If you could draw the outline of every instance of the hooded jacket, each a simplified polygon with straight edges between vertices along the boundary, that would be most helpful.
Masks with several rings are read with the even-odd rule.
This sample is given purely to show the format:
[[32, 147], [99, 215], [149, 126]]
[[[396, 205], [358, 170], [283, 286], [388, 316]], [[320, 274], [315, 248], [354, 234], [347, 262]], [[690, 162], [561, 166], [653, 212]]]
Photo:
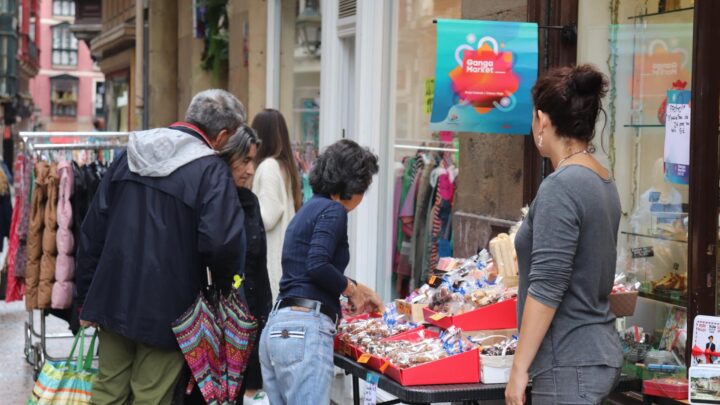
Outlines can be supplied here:
[[159, 348], [177, 349], [178, 345], [170, 325], [189, 308], [206, 282], [206, 268], [210, 269], [214, 283], [222, 287], [229, 287], [233, 274], [243, 274], [245, 250], [244, 217], [229, 168], [213, 151], [200, 131], [185, 125], [132, 133], [127, 149], [111, 166], [103, 178], [86, 216], [79, 236], [76, 271], [76, 298], [82, 307], [81, 319], [98, 323], [103, 327], [134, 341]]

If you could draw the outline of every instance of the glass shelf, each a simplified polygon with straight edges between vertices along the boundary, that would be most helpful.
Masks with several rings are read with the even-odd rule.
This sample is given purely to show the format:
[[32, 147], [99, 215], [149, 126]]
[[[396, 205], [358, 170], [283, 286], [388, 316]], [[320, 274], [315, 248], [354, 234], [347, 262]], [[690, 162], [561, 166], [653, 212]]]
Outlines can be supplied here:
[[687, 7], [685, 8], [681, 8], [662, 12], [650, 13], [646, 14], [642, 14], [628, 17], [629, 20], [646, 18], [649, 17], [660, 16], [662, 15], [674, 13], [687, 11], [692, 10], [694, 10], [694, 7]]
[[636, 233], [631, 232], [621, 231], [621, 234], [629, 236], [633, 236], [652, 239], [668, 241], [682, 243], [688, 244], [687, 240], [679, 239], [674, 239], [669, 237], [665, 237], [660, 235], [651, 235]]
[[663, 128], [666, 126], [663, 124], [627, 124], [623, 127], [630, 128]]
[[639, 291], [638, 294], [641, 297], [654, 300], [677, 306], [683, 307], [687, 307], [687, 296], [673, 297], [670, 293], [647, 292]]

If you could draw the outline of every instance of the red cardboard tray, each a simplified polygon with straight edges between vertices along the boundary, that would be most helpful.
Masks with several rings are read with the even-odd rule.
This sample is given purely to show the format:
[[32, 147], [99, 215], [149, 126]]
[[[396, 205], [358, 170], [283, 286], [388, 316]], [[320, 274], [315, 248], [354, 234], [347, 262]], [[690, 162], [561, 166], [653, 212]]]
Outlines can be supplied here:
[[666, 378], [662, 379], [657, 379], [647, 380], [643, 382], [643, 394], [651, 396], [670, 398], [680, 400], [684, 400], [688, 398], [688, 380], [683, 378]]
[[[389, 377], [405, 386], [448, 384], [475, 383], [479, 381], [480, 377], [479, 350], [474, 348], [473, 350], [435, 361], [404, 369], [399, 368], [383, 360], [378, 370], [385, 373]], [[425, 329], [419, 329], [410, 331], [385, 339], [387, 341], [396, 341], [400, 340], [415, 341], [428, 337], [437, 337], [438, 333]]]
[[[378, 318], [383, 316], [378, 313], [372, 312], [374, 313], [365, 313], [349, 317], [346, 317], [343, 319], [349, 323], [359, 320], [365, 320], [371, 318]], [[347, 348], [344, 346], [352, 346], [350, 345], [341, 345], [341, 334], [337, 333], [334, 337], [334, 344], [333, 348], [335, 352], [344, 353]]]
[[517, 328], [517, 314], [516, 310], [517, 298], [500, 302], [476, 309], [462, 314], [445, 316], [428, 308], [424, 308], [424, 317], [426, 322], [437, 326], [444, 329], [455, 326], [465, 331], [494, 330], [501, 329], [510, 329]]

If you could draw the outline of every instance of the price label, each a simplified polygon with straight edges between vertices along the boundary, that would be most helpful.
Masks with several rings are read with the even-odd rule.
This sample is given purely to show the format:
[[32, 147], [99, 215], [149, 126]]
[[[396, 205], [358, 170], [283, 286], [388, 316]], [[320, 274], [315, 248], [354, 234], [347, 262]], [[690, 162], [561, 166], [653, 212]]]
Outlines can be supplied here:
[[368, 373], [366, 377], [366, 381], [367, 383], [365, 387], [364, 398], [364, 405], [376, 405], [377, 401], [377, 387], [379, 379], [379, 375], [372, 373]]
[[370, 359], [371, 359], [371, 355], [366, 353], [363, 353], [357, 360], [357, 362], [361, 364], [367, 364]]
[[447, 316], [443, 313], [436, 313], [430, 317], [430, 319], [437, 322], [446, 317]]
[[384, 374], [386, 370], [389, 366], [390, 365], [389, 361], [386, 361], [380, 366], [379, 371]]
[[436, 288], [441, 284], [442, 280], [442, 278], [432, 275], [428, 280], [428, 285], [432, 286], [432, 287]]
[[631, 248], [631, 255], [633, 259], [654, 257], [654, 250], [652, 246], [649, 246], [645, 247]]

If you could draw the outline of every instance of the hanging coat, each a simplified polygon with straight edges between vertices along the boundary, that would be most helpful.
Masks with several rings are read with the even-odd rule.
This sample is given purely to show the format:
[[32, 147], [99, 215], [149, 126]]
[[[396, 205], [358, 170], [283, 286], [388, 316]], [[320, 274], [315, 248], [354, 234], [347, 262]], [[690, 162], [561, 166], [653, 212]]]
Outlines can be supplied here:
[[49, 165], [45, 162], [38, 162], [35, 166], [35, 186], [32, 193], [27, 244], [27, 248], [26, 285], [26, 307], [30, 310], [38, 308], [38, 289], [40, 273], [40, 264], [43, 251], [42, 246], [45, 210]]
[[71, 206], [70, 199], [73, 189], [74, 177], [71, 162], [65, 161], [58, 164], [59, 184], [58, 195], [57, 218], [58, 229], [57, 234], [57, 248], [58, 254], [55, 269], [55, 282], [52, 289], [51, 305], [53, 309], [63, 309], [68, 308], [72, 305], [74, 269], [75, 264], [73, 255], [74, 249], [74, 240], [71, 228], [73, 211]]
[[58, 180], [57, 163], [53, 162], [50, 167], [47, 184], [47, 200], [45, 208], [43, 236], [42, 241], [42, 252], [38, 291], [38, 308], [43, 309], [50, 308], [52, 291], [52, 287], [54, 280], [57, 251], [57, 210], [58, 188]]

